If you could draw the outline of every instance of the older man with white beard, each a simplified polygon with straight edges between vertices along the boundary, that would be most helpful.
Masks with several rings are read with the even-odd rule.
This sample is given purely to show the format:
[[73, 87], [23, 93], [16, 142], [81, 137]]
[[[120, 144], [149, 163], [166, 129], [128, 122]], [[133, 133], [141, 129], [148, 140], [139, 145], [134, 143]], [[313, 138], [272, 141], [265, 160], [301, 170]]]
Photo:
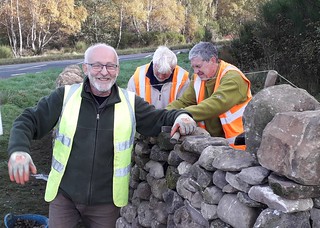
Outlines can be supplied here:
[[9, 157], [8, 167], [10, 180], [22, 185], [28, 181], [30, 172], [36, 174], [37, 170], [30, 155], [30, 144], [32, 139], [39, 139], [55, 128], [55, 135], [51, 169], [48, 179], [45, 195], [45, 199], [49, 203], [49, 227], [75, 227], [80, 218], [87, 227], [114, 227], [119, 214], [120, 207], [124, 206], [128, 203], [131, 154], [133, 146], [135, 131], [147, 136], [156, 136], [160, 133], [162, 124], [172, 126], [172, 136], [177, 130], [183, 135], [190, 134], [197, 128], [195, 123], [187, 111], [157, 109], [135, 94], [117, 86], [116, 81], [120, 71], [118, 55], [113, 47], [101, 43], [89, 47], [85, 53], [83, 69], [86, 76], [83, 83], [57, 88], [48, 96], [41, 99], [36, 107], [26, 109], [15, 121], [11, 130], [8, 149]]

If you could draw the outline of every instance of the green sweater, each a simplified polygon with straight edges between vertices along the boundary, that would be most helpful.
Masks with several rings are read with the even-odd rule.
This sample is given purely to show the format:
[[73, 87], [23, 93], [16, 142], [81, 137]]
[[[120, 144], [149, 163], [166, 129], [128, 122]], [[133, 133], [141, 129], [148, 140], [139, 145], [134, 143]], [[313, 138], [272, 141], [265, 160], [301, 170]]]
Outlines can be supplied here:
[[205, 83], [205, 99], [197, 105], [195, 90], [194, 89], [194, 80], [193, 77], [188, 87], [182, 96], [178, 99], [169, 104], [165, 109], [184, 109], [191, 113], [193, 117], [196, 122], [204, 121], [207, 129], [211, 136], [218, 137], [225, 137], [219, 117], [220, 114], [224, 113], [230, 109], [235, 105], [240, 104], [246, 101], [247, 97], [248, 84], [240, 75], [237, 71], [228, 71], [222, 78], [219, 86], [215, 93], [213, 91], [215, 86], [216, 80], [216, 75]]

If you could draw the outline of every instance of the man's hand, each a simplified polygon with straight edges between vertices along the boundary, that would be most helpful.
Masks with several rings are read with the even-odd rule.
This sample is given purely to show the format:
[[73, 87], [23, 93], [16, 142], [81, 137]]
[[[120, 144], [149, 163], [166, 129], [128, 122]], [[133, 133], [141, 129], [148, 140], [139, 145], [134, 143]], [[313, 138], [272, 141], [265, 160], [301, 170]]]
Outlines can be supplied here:
[[171, 132], [171, 136], [173, 136], [175, 132], [179, 131], [177, 130], [179, 129], [181, 135], [185, 135], [192, 134], [196, 129], [196, 123], [189, 115], [185, 114], [180, 114], [176, 119], [172, 128]]
[[8, 170], [11, 182], [12, 181], [14, 181], [19, 184], [25, 184], [25, 182], [29, 181], [29, 171], [32, 170], [30, 171], [34, 174], [38, 173], [30, 155], [28, 153], [24, 152], [15, 152], [11, 154], [11, 155], [8, 162]]

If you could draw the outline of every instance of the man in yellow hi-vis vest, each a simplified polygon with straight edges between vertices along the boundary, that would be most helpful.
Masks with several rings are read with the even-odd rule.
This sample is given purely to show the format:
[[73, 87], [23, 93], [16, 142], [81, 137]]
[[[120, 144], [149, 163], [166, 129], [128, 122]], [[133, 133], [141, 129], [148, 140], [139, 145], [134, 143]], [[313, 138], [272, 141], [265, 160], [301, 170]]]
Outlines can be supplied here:
[[136, 71], [130, 79], [127, 86], [127, 90], [134, 92], [141, 97], [146, 101], [151, 104], [152, 104], [157, 108], [164, 108], [171, 102], [175, 100], [182, 95], [185, 90], [188, 86], [190, 81], [188, 77], [189, 73], [184, 69], [177, 65], [177, 58], [174, 52], [167, 47], [163, 46], [159, 46], [155, 52], [154, 51], [153, 57], [151, 62], [142, 66], [137, 67]]
[[250, 87], [250, 82], [238, 68], [218, 58], [218, 51], [214, 44], [207, 42], [200, 42], [193, 47], [189, 53], [189, 57], [194, 73], [189, 86], [182, 96], [178, 100], [174, 101], [167, 106], [167, 109], [184, 109], [190, 112], [193, 116], [194, 120], [198, 123], [199, 127], [205, 128], [209, 132], [211, 136], [220, 137], [225, 137], [233, 148], [244, 150], [246, 145], [235, 145], [235, 141], [236, 137], [244, 132], [242, 118], [244, 109], [252, 97]]
[[183, 135], [192, 133], [197, 126], [186, 110], [172, 111], [157, 109], [133, 93], [121, 88], [116, 85], [116, 80], [119, 73], [119, 60], [115, 49], [108, 45], [99, 43], [86, 49], [83, 70], [86, 75], [83, 83], [57, 88], [48, 96], [41, 99], [36, 107], [26, 109], [15, 121], [11, 130], [8, 149], [9, 156], [8, 167], [10, 179], [19, 184], [23, 184], [28, 181], [30, 172], [36, 174], [36, 168], [30, 155], [30, 143], [32, 139], [38, 139], [46, 135], [56, 126], [51, 169], [48, 179], [45, 196], [45, 200], [49, 203], [49, 227], [57, 228], [62, 227], [75, 227], [80, 218], [86, 226], [99, 228], [114, 227], [119, 214], [120, 207], [124, 206], [128, 203], [131, 154], [133, 146], [135, 131], [147, 136], [155, 136], [160, 133], [162, 125], [172, 125], [172, 134], [178, 130]]

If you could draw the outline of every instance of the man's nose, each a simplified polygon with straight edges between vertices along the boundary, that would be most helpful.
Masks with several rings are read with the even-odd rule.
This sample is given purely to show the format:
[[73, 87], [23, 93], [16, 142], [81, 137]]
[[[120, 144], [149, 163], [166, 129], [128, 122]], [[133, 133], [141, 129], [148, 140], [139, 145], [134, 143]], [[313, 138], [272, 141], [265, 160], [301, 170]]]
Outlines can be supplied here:
[[199, 70], [200, 69], [193, 68], [193, 70], [194, 74], [198, 74]]
[[101, 69], [100, 73], [105, 75], [110, 73], [109, 72], [107, 69], [107, 66], [103, 65], [105, 66], [102, 66], [102, 71]]

